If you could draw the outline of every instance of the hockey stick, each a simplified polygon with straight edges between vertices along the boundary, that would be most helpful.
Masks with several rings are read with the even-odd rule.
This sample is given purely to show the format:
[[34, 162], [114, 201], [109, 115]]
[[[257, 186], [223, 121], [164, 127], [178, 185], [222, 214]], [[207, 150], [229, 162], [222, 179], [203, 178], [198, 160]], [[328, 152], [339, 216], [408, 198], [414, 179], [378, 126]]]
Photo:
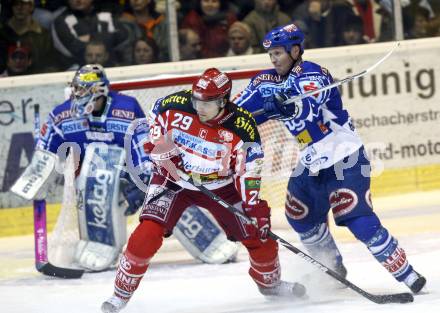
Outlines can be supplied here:
[[[41, 273], [48, 276], [52, 276], [69, 279], [76, 278], [80, 278], [83, 274], [85, 270], [75, 269], [63, 268], [52, 265], [48, 260], [47, 224], [46, 223], [46, 201], [43, 199], [36, 199], [33, 201], [34, 219], [34, 229], [35, 251], [35, 261], [36, 269]], [[34, 134], [35, 144], [37, 143], [40, 131], [40, 125], [39, 104], [34, 104]]]
[[[362, 71], [356, 74], [352, 75], [340, 80], [336, 81], [333, 83], [318, 89], [308, 91], [304, 93], [295, 96], [291, 98], [284, 101], [281, 105], [288, 105], [295, 102], [319, 93], [332, 88], [337, 87], [341, 85], [352, 81], [363, 76], [372, 71], [382, 63], [400, 46], [400, 42], [396, 42], [398, 43], [385, 55], [374, 64]], [[264, 109], [260, 109], [253, 112], [252, 113], [253, 116], [258, 116], [265, 113]]]
[[[369, 300], [378, 304], [393, 303], [406, 303], [413, 302], [415, 297], [410, 293], [400, 293], [381, 295], [375, 295], [368, 292], [355, 285], [340, 275], [336, 272], [332, 270], [294, 246], [271, 231], [269, 231], [269, 237], [276, 241], [283, 246], [294, 253], [302, 259], [316, 267], [322, 271]], [[208, 189], [202, 185], [196, 184], [190, 176], [180, 171], [179, 172], [180, 177], [185, 181], [189, 183], [213, 200], [218, 203], [231, 212], [250, 223], [253, 223], [246, 215], [225, 201]]]

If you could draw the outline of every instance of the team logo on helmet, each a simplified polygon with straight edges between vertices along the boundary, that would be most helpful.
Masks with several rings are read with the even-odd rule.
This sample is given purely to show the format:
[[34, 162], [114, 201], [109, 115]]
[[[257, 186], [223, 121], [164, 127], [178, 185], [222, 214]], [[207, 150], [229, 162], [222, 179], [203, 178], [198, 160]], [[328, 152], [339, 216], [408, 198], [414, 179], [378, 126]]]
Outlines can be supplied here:
[[209, 83], [210, 82], [204, 79], [200, 79], [197, 83], [197, 87], [199, 87], [205, 89], [208, 87]]
[[213, 78], [213, 80], [217, 88], [221, 88], [223, 86], [227, 83], [228, 83], [229, 79], [228, 78], [224, 73], [220, 73], [219, 75]]
[[283, 28], [285, 31], [290, 32], [294, 32], [298, 30], [297, 26], [294, 24], [291, 24], [287, 25], [284, 27]]
[[263, 47], [266, 49], [270, 48], [271, 44], [272, 44], [271, 40], [266, 39], [266, 40], [263, 41]]

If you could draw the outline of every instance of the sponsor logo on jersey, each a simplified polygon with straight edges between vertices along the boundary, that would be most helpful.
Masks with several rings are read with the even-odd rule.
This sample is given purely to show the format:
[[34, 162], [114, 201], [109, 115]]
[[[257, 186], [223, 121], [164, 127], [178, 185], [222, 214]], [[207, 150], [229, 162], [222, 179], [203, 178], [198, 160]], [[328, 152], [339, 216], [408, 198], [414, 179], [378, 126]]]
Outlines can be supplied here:
[[263, 158], [264, 156], [264, 154], [262, 148], [259, 144], [254, 144], [249, 148], [247, 150], [247, 156], [246, 161], [249, 162], [253, 161], [256, 159]]
[[87, 120], [83, 119], [81, 120], [76, 120], [68, 121], [62, 124], [61, 127], [62, 130], [64, 134], [76, 133], [84, 131], [89, 129], [89, 125]]
[[54, 116], [54, 124], [58, 124], [61, 121], [67, 119], [71, 117], [71, 113], [70, 110], [65, 110]]
[[[305, 92], [307, 92], [319, 89], [321, 87], [316, 82], [310, 81], [308, 82], [303, 82], [305, 83], [301, 84], [304, 91]], [[316, 98], [319, 96], [319, 93], [315, 93], [315, 94], [311, 95]]]
[[230, 132], [222, 129], [218, 131], [218, 133], [220, 137], [221, 141], [228, 143], [228, 142], [232, 142], [233, 138], [233, 134]]
[[245, 189], [248, 190], [256, 189], [260, 189], [261, 181], [260, 179], [252, 178], [245, 178], [245, 182], [244, 180], [245, 185]]
[[318, 121], [318, 124], [317, 122], [319, 128], [323, 134], [327, 134], [329, 131], [328, 127], [320, 121]]
[[308, 130], [303, 130], [303, 131], [299, 133], [296, 137], [297, 141], [299, 145], [299, 149], [302, 150], [307, 147], [308, 143], [309, 144], [313, 141]]
[[255, 140], [256, 136], [256, 132], [255, 125], [251, 119], [244, 117], [238, 116], [234, 122], [234, 125], [239, 129], [241, 129], [245, 131], [249, 136], [249, 138], [253, 141]]
[[285, 205], [285, 212], [288, 217], [295, 220], [299, 220], [304, 218], [308, 215], [309, 211], [309, 209], [306, 205], [293, 195], [289, 192], [287, 194]]
[[100, 132], [86, 131], [86, 137], [88, 140], [95, 141], [113, 141], [114, 139], [114, 133], [106, 132]]
[[112, 111], [112, 115], [119, 118], [133, 120], [135, 119], [135, 115], [134, 112], [120, 109], [113, 109]]
[[253, 79], [252, 81], [252, 85], [254, 86], [258, 85], [262, 82], [273, 82], [280, 83], [282, 80], [281, 76], [267, 73], [268, 74], [260, 74]]
[[332, 211], [335, 218], [337, 218], [348, 214], [357, 206], [358, 202], [358, 198], [356, 194], [352, 189], [342, 188], [335, 191], [330, 194], [329, 199]]
[[177, 95], [174, 95], [167, 97], [162, 100], [162, 107], [164, 107], [168, 104], [170, 103], [185, 104], [188, 100], [188, 98], [183, 96]]
[[197, 164], [185, 161], [183, 165], [185, 171], [188, 172], [193, 172], [199, 174], [205, 175], [209, 175], [216, 172], [218, 172], [223, 169], [222, 168], [221, 164], [213, 163], [211, 163], [211, 166]]
[[222, 154], [226, 152], [227, 148], [225, 145], [209, 142], [203, 139], [186, 133], [178, 130], [174, 130], [173, 135], [175, 143], [181, 146], [181, 149], [194, 152], [202, 156], [205, 156], [211, 158], [219, 158]]
[[124, 122], [116, 121], [107, 121], [106, 126], [107, 131], [112, 132], [123, 133], [124, 135], [127, 131], [128, 127], [129, 124]]

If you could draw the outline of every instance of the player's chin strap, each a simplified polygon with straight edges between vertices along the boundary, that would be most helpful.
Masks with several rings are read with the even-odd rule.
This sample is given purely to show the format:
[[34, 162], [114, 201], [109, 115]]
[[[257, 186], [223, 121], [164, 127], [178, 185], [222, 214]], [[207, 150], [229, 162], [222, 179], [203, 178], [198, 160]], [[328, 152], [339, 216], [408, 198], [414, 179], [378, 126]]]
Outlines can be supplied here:
[[[396, 49], [396, 48], [400, 46], [400, 42], [396, 42], [398, 43], [385, 55], [374, 64], [362, 71], [356, 74], [352, 75], [340, 80], [336, 81], [333, 83], [318, 89], [309, 91], [298, 95], [293, 97], [286, 100], [282, 103], [283, 106], [292, 104], [297, 102], [305, 98], [307, 98], [320, 93], [326, 90], [334, 88], [339, 86], [345, 83], [347, 83], [356, 79], [362, 77], [373, 70], [387, 59]], [[264, 109], [260, 109], [252, 112], [253, 117], [261, 115], [265, 113]]]
[[[269, 231], [269, 237], [276, 241], [283, 246], [310, 264], [316, 267], [322, 271], [369, 300], [378, 304], [391, 303], [407, 303], [415, 301], [411, 293], [399, 293], [383, 295], [375, 295], [368, 292], [355, 285], [340, 275], [336, 272], [332, 270], [294, 246], [271, 231]], [[241, 218], [251, 223], [253, 222], [243, 213], [231, 205], [202, 185], [195, 183], [191, 177], [185, 173], [178, 171], [181, 179], [191, 184], [200, 191], [207, 196]]]

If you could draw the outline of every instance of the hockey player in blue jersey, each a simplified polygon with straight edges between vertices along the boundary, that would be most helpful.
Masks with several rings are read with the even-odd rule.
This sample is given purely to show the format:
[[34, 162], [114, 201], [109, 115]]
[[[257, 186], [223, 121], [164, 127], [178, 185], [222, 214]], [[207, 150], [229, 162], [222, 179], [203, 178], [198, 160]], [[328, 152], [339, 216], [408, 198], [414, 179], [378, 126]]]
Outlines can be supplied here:
[[251, 112], [265, 112], [261, 115], [255, 114], [256, 122], [260, 124], [270, 119], [281, 120], [299, 144], [299, 163], [289, 179], [285, 207], [285, 212], [288, 222], [299, 235], [300, 239], [310, 254], [329, 266], [343, 276], [347, 275], [341, 255], [329, 230], [327, 221], [329, 210], [333, 212], [336, 225], [347, 227], [357, 239], [364, 243], [375, 258], [400, 282], [404, 282], [413, 293], [417, 293], [426, 285], [426, 279], [414, 270], [407, 259], [406, 254], [398, 242], [381, 223], [373, 209], [370, 194], [370, 163], [366, 155], [362, 141], [354, 128], [348, 113], [343, 107], [341, 96], [337, 88], [320, 92], [291, 104], [285, 104], [284, 101], [296, 95], [321, 88], [332, 83], [333, 79], [328, 70], [320, 65], [302, 59], [304, 48], [304, 34], [295, 24], [275, 28], [264, 37], [263, 46], [268, 53], [274, 68], [260, 73], [253, 77], [248, 87], [233, 101]]

